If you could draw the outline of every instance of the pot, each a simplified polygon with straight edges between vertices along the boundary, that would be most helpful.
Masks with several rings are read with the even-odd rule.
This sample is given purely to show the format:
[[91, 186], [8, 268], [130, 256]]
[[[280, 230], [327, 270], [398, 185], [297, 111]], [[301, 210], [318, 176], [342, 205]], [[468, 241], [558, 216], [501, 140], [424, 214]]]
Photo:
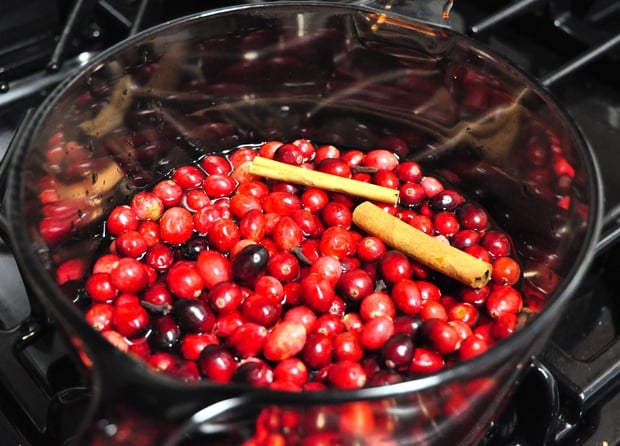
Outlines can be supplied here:
[[[308, 444], [371, 443], [389, 438], [400, 444], [472, 445], [478, 442], [552, 331], [591, 263], [601, 224], [602, 200], [600, 180], [594, 157], [569, 118], [539, 85], [493, 51], [445, 26], [429, 22], [429, 9], [416, 19], [374, 6], [320, 2], [275, 3], [230, 8], [194, 15], [147, 30], [106, 51], [57, 88], [25, 124], [13, 145], [6, 198], [8, 236], [27, 286], [43, 309], [62, 329], [76, 349], [95, 392], [76, 444], [177, 444], [197, 433], [209, 436], [213, 444], [239, 444], [269, 424], [271, 431]], [[209, 152], [224, 152], [240, 145], [271, 139], [291, 140], [298, 137], [361, 149], [385, 146], [455, 183], [464, 194], [479, 202], [510, 236], [521, 260], [526, 305], [542, 310], [528, 319], [524, 327], [477, 358], [445, 368], [439, 373], [395, 384], [352, 391], [286, 392], [204, 381], [188, 383], [151, 369], [142, 361], [118, 349], [87, 323], [80, 309], [80, 278], [57, 285], [58, 267], [70, 260], [89, 266], [101, 248], [101, 224], [108, 211], [175, 168]], [[69, 144], [58, 150], [59, 132]], [[536, 158], [540, 147], [546, 162]]]

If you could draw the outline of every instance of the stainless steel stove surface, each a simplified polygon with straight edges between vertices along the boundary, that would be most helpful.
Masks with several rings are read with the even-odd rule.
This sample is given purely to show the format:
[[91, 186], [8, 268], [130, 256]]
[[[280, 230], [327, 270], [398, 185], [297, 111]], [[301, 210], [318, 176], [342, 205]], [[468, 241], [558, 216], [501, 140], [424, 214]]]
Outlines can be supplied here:
[[[545, 84], [576, 122], [597, 155], [604, 179], [607, 238], [599, 246], [599, 254], [589, 276], [544, 352], [533, 363], [502, 415], [490, 428], [481, 446], [587, 446], [620, 444], [620, 432], [617, 421], [620, 411], [619, 364], [620, 305], [616, 297], [620, 291], [616, 275], [620, 267], [620, 249], [612, 242], [620, 224], [620, 177], [616, 174], [620, 161], [620, 44], [620, 2], [614, 0], [520, 0], [508, 3], [491, 0], [457, 0], [452, 11], [455, 28], [489, 44]], [[0, 154], [4, 154], [21, 121], [57, 83], [100, 50], [145, 27], [196, 11], [201, 7], [227, 6], [227, 1], [195, 2], [191, 1], [37, 0], [30, 2], [5, 0], [0, 8], [0, 31], [4, 37], [0, 42]], [[89, 405], [89, 389], [66, 343], [35, 303], [30, 303], [8, 248], [0, 244], [0, 421], [1, 444], [31, 446], [65, 444], [70, 439]], [[0, 169], [0, 179], [4, 179], [5, 164]]]

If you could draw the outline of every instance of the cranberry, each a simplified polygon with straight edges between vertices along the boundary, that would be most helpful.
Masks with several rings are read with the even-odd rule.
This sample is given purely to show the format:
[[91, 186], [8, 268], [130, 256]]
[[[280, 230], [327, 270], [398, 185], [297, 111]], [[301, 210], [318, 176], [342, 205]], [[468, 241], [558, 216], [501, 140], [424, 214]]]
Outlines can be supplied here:
[[117, 236], [127, 231], [135, 231], [138, 227], [138, 219], [132, 208], [128, 206], [118, 206], [111, 211], [106, 221], [106, 229], [111, 234]]
[[210, 308], [204, 301], [196, 299], [178, 299], [173, 306], [173, 314], [175, 319], [184, 330], [194, 333], [209, 333], [214, 327], [216, 318], [213, 312]]
[[488, 215], [482, 208], [470, 203], [465, 203], [457, 210], [457, 214], [461, 227], [465, 229], [468, 229], [480, 232], [486, 230], [489, 224]]
[[327, 205], [329, 201], [329, 196], [324, 190], [317, 188], [307, 188], [302, 194], [300, 199], [303, 207], [312, 213], [317, 213], [323, 209]]
[[513, 286], [519, 281], [521, 274], [521, 270], [517, 261], [510, 257], [497, 257], [492, 263], [491, 278], [493, 282], [503, 285]]
[[110, 274], [105, 272], [98, 272], [90, 275], [87, 279], [85, 285], [85, 289], [89, 296], [95, 301], [104, 302], [112, 301], [118, 295], [118, 289], [112, 282]]
[[255, 387], [268, 387], [273, 381], [273, 369], [263, 361], [259, 360], [253, 360], [242, 363], [238, 366], [232, 377], [232, 381], [251, 385]]
[[291, 308], [287, 310], [283, 317], [283, 320], [301, 323], [306, 329], [306, 331], [310, 331], [310, 329], [313, 325], [317, 317], [314, 311], [309, 308], [308, 306], [299, 305]]
[[448, 314], [445, 307], [441, 302], [437, 301], [430, 300], [425, 302], [419, 314], [420, 318], [424, 321], [435, 319], [439, 319], [444, 321], [448, 321]]
[[273, 370], [274, 381], [289, 382], [301, 387], [307, 382], [309, 375], [308, 369], [302, 360], [295, 357], [287, 358], [277, 363]]
[[357, 389], [362, 387], [365, 385], [367, 377], [365, 372], [361, 365], [357, 362], [349, 360], [342, 360], [334, 363], [328, 368], [327, 378], [331, 385], [339, 389]]
[[185, 208], [191, 212], [195, 212], [205, 206], [210, 205], [210, 198], [203, 190], [199, 189], [194, 189], [185, 193], [182, 201]]
[[301, 352], [300, 357], [307, 366], [311, 369], [317, 370], [330, 364], [332, 360], [333, 343], [331, 337], [324, 333], [318, 332], [313, 332], [308, 334], [307, 339]]
[[355, 301], [362, 300], [372, 292], [374, 288], [374, 282], [367, 271], [358, 268], [351, 271], [344, 272], [339, 279], [337, 283], [337, 289], [343, 297]]
[[214, 205], [209, 205], [201, 208], [196, 211], [193, 216], [193, 220], [194, 228], [199, 234], [206, 235], [214, 221], [223, 218], [222, 212]]
[[383, 169], [379, 169], [373, 174], [372, 179], [372, 183], [380, 186], [389, 188], [394, 189], [398, 189], [400, 185], [399, 180], [396, 174], [392, 171]]
[[405, 161], [396, 166], [394, 171], [403, 182], [419, 183], [422, 178], [422, 170], [419, 164], [415, 162], [411, 161]]
[[387, 340], [391, 337], [394, 332], [394, 327], [393, 320], [387, 316], [377, 316], [366, 322], [360, 333], [360, 343], [365, 350], [379, 350]]
[[172, 265], [175, 259], [174, 251], [169, 245], [162, 243], [157, 243], [149, 248], [144, 259], [145, 264], [155, 269], [157, 272], [162, 273], [166, 272]]
[[209, 250], [200, 253], [196, 261], [196, 265], [199, 273], [203, 281], [205, 288], [210, 289], [214, 287], [217, 283], [228, 281], [232, 279], [232, 275], [231, 266], [229, 260], [220, 253], [216, 251]]
[[159, 220], [160, 226], [160, 236], [163, 241], [172, 245], [179, 245], [189, 240], [193, 233], [194, 228], [193, 223], [193, 218], [190, 212], [183, 208], [175, 206], [167, 209], [163, 214]]
[[373, 236], [364, 236], [357, 242], [356, 247], [357, 256], [364, 262], [372, 262], [377, 260], [387, 251], [386, 247], [384, 243], [380, 238]]
[[326, 226], [338, 226], [347, 229], [351, 228], [352, 220], [352, 213], [350, 208], [342, 203], [335, 202], [331, 202], [322, 207], [321, 216]]
[[429, 200], [430, 205], [434, 210], [441, 211], [454, 211], [458, 207], [464, 202], [464, 198], [457, 192], [453, 190], [446, 189], [438, 193]]
[[98, 303], [91, 306], [87, 311], [85, 315], [87, 322], [94, 328], [99, 331], [104, 331], [110, 329], [112, 325], [115, 309], [113, 305], [102, 303]]
[[258, 356], [262, 350], [266, 338], [268, 334], [267, 329], [262, 325], [252, 322], [245, 322], [236, 328], [226, 340], [226, 345], [232, 349], [236, 354], [243, 358], [249, 358]]
[[229, 313], [238, 310], [244, 298], [241, 287], [232, 281], [222, 281], [213, 286], [207, 295], [207, 300], [215, 310], [215, 311], [221, 314]]
[[159, 219], [164, 211], [164, 202], [155, 193], [147, 191], [140, 191], [131, 199], [131, 208], [136, 216], [140, 220], [152, 220], [154, 221]]
[[231, 263], [231, 269], [233, 278], [243, 283], [253, 283], [266, 268], [269, 260], [269, 254], [266, 248], [259, 244], [251, 244], [240, 251], [235, 257]]
[[225, 157], [218, 155], [211, 154], [204, 157], [200, 163], [201, 167], [206, 173], [210, 175], [215, 174], [229, 174], [232, 170], [231, 165]]
[[387, 292], [377, 291], [369, 294], [361, 301], [359, 311], [362, 318], [367, 321], [377, 317], [384, 316], [393, 319], [396, 313], [395, 303]]
[[460, 226], [458, 220], [453, 212], [443, 211], [436, 213], [432, 219], [433, 225], [437, 234], [442, 235], [447, 237], [451, 237], [459, 231]]
[[319, 244], [319, 249], [322, 255], [331, 256], [338, 258], [342, 258], [353, 255], [355, 253], [356, 243], [350, 232], [343, 228], [339, 227], [329, 227], [322, 234]]
[[176, 206], [180, 204], [183, 194], [183, 188], [174, 181], [172, 180], [163, 180], [155, 185], [152, 190], [155, 195], [163, 202], [164, 206], [168, 208]]
[[492, 317], [496, 318], [505, 313], [513, 313], [515, 314], [522, 310], [523, 300], [521, 293], [512, 287], [508, 286], [498, 286], [491, 291], [486, 301], [486, 307], [488, 312]]
[[143, 308], [137, 300], [129, 302], [115, 305], [113, 320], [115, 329], [124, 336], [130, 337], [134, 337], [138, 336], [146, 331], [150, 322], [150, 317], [144, 307]]
[[289, 251], [299, 246], [303, 239], [303, 234], [301, 228], [294, 219], [289, 216], [282, 216], [275, 225], [273, 232], [273, 240], [277, 248], [282, 251]]
[[355, 333], [348, 331], [340, 332], [334, 337], [333, 344], [334, 351], [333, 352], [334, 356], [337, 361], [348, 360], [358, 362], [363, 358], [364, 352], [359, 342], [358, 337]]
[[409, 367], [409, 372], [413, 374], [428, 374], [436, 372], [442, 369], [444, 365], [443, 357], [439, 354], [426, 348], [419, 347], [414, 350], [413, 358]]
[[241, 303], [241, 313], [245, 320], [255, 322], [264, 326], [270, 327], [278, 321], [282, 312], [282, 305], [278, 302], [274, 301], [271, 297], [261, 294], [255, 293], [250, 295]]
[[215, 198], [229, 197], [234, 191], [237, 186], [237, 182], [230, 176], [222, 174], [211, 174], [205, 178], [202, 184], [203, 187], [208, 196]]
[[199, 188], [205, 176], [204, 172], [194, 166], [190, 165], [185, 165], [187, 166], [182, 166], [175, 169], [172, 174], [172, 180], [176, 182], [179, 186], [186, 190]]
[[217, 382], [221, 382], [225, 383], [231, 380], [237, 367], [237, 363], [231, 352], [225, 347], [221, 345], [208, 345], [203, 350], [198, 361], [198, 365], [201, 375], [206, 378]]
[[175, 263], [169, 270], [166, 276], [166, 283], [171, 292], [178, 297], [183, 298], [198, 298], [202, 292], [204, 285], [202, 278], [195, 266], [195, 262], [186, 261]]
[[195, 361], [199, 359], [200, 355], [206, 346], [211, 345], [215, 345], [219, 343], [217, 336], [210, 333], [202, 333], [198, 334], [190, 333], [186, 333], [181, 340], [180, 349], [183, 357], [189, 360]]
[[379, 259], [379, 266], [382, 275], [385, 280], [391, 283], [395, 283], [403, 279], [409, 279], [411, 275], [411, 267], [410, 262], [406, 255], [405, 255], [399, 251], [393, 250], [389, 250]]
[[181, 331], [179, 326], [172, 316], [167, 315], [154, 319], [151, 323], [151, 331], [148, 336], [149, 344], [156, 350], [171, 350], [177, 347], [181, 339]]
[[399, 201], [402, 205], [407, 206], [414, 207], [419, 205], [423, 202], [426, 197], [425, 191], [421, 185], [417, 183], [408, 182], [401, 185], [399, 189]]
[[305, 326], [299, 323], [291, 321], [281, 321], [273, 327], [265, 340], [263, 351], [265, 358], [271, 361], [281, 361], [287, 358], [293, 357], [302, 351], [306, 342], [307, 335]]
[[147, 286], [149, 281], [148, 274], [142, 263], [132, 258], [123, 258], [118, 261], [116, 267], [110, 272], [110, 278], [112, 285], [122, 292], [135, 293], [142, 291]]
[[[279, 390], [323, 390], [329, 387], [348, 389], [397, 383], [411, 375], [433, 373], [454, 362], [482, 354], [495, 341], [512, 335], [517, 328], [524, 297], [515, 287], [521, 280], [521, 268], [512, 253], [511, 239], [491, 223], [485, 210], [433, 176], [424, 175], [418, 163], [397, 159], [409, 150], [405, 141], [390, 135], [382, 139], [395, 150], [343, 151], [329, 144], [316, 148], [305, 138], [292, 142], [270, 141], [257, 147], [242, 147], [225, 155], [206, 155], [199, 163], [175, 168], [169, 178], [133, 195], [129, 206], [117, 205], [106, 218], [104, 236], [111, 238], [107, 252], [96, 258], [90, 272], [84, 262], [70, 260], [56, 267], [58, 284], [83, 280], [87, 297], [85, 315], [88, 323], [121, 350], [133, 352], [154, 367], [177, 375], [181, 380], [210, 379], [220, 382], [236, 382]], [[425, 233], [493, 265], [491, 283], [477, 290], [447, 280], [400, 252], [387, 248], [384, 242], [353, 227], [351, 213], [359, 200], [349, 195], [282, 181], [265, 181], [249, 174], [248, 162], [257, 155], [399, 190], [399, 206], [381, 205], [384, 210]], [[72, 230], [69, 218], [75, 210], [64, 205], [49, 207], [60, 198], [51, 193], [40, 195], [47, 218], [60, 215], [47, 230], [49, 242], [59, 241]], [[562, 180], [553, 180], [541, 164], [528, 178], [559, 194], [570, 186], [571, 173], [559, 155], [551, 157], [555, 149], [546, 148]], [[374, 413], [366, 403], [348, 407], [340, 418], [342, 431], [373, 431]], [[270, 411], [272, 418], [259, 421], [272, 441], [298, 441], [284, 436], [284, 418]], [[444, 405], [450, 413], [461, 410], [463, 398], [458, 394]], [[52, 150], [49, 156], [49, 169], [63, 169]], [[461, 180], [451, 172], [439, 172], [455, 185]], [[138, 135], [136, 144], [146, 145], [146, 135]], [[53, 179], [49, 180], [49, 190], [57, 188]], [[340, 428], [332, 423], [325, 432]]]
[[423, 298], [417, 284], [413, 280], [407, 279], [402, 279], [395, 283], [392, 289], [392, 298], [396, 307], [405, 314], [414, 315], [421, 311], [423, 304]]
[[267, 269], [267, 273], [276, 278], [282, 282], [290, 282], [298, 279], [300, 272], [300, 265], [296, 256], [289, 252], [285, 251], [280, 251], [269, 257], [266, 268]]
[[336, 296], [332, 285], [329, 280], [323, 277], [318, 273], [311, 273], [304, 277], [301, 282], [302, 288], [302, 300], [307, 306], [320, 313], [327, 312]]
[[228, 218], [221, 218], [211, 223], [207, 237], [211, 247], [223, 253], [228, 252], [232, 249], [235, 244], [239, 241], [241, 236], [239, 228], [233, 220]]
[[207, 240], [203, 237], [197, 236], [193, 237], [181, 246], [180, 251], [184, 258], [192, 261], [196, 260], [198, 256], [201, 252], [209, 249], [209, 245]]
[[492, 230], [487, 232], [484, 236], [481, 241], [481, 245], [488, 250], [489, 254], [495, 257], [501, 257], [510, 255], [511, 251], [511, 242], [507, 235], [503, 233], [496, 231]]
[[413, 358], [415, 347], [410, 335], [403, 333], [396, 333], [390, 337], [381, 348], [381, 355], [385, 363], [388, 368], [403, 371], [407, 370]]
[[320, 332], [332, 337], [344, 331], [345, 327], [344, 323], [339, 316], [327, 313], [328, 314], [323, 314], [316, 318], [316, 319], [310, 328], [309, 332]]
[[457, 330], [444, 320], [440, 319], [429, 319], [424, 324], [422, 328], [425, 335], [428, 340], [439, 353], [446, 355], [455, 352], [460, 346], [461, 340], [457, 331]]
[[488, 342], [482, 336], [472, 335], [462, 341], [461, 346], [459, 350], [459, 358], [462, 360], [468, 360], [480, 355], [488, 350], [489, 346]]
[[372, 167], [379, 169], [392, 170], [398, 166], [399, 162], [398, 157], [393, 153], [387, 150], [383, 149], [376, 149], [368, 152], [361, 163], [365, 166]]
[[281, 216], [289, 215], [294, 210], [301, 209], [301, 200], [294, 194], [287, 192], [272, 192], [263, 198], [262, 202], [263, 210], [267, 213], [274, 213]]

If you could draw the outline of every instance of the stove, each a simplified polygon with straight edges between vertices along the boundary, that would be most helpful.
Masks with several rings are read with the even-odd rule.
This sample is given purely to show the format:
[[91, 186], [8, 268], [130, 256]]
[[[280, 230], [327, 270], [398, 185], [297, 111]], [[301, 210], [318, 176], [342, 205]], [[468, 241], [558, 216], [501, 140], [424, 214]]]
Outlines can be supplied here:
[[[620, 154], [616, 146], [620, 140], [620, 33], [620, 3], [615, 0], [519, 0], [507, 3], [494, 0], [456, 0], [450, 16], [456, 29], [488, 44], [545, 85], [575, 121], [596, 153], [603, 175], [605, 195], [605, 232], [589, 275], [543, 352], [533, 361], [499, 419], [492, 424], [480, 446], [611, 446], [620, 444], [620, 428], [616, 420], [620, 409], [620, 311], [616, 273], [620, 267], [620, 246], [614, 242], [620, 230], [620, 176], [616, 175]], [[0, 29], [6, 37], [0, 45], [0, 156], [4, 156], [21, 123], [48, 92], [60, 81], [105, 48], [146, 27], [191, 13], [206, 5], [186, 0], [34, 0], [30, 2], [4, 0], [0, 10]], [[5, 445], [63, 445], [70, 441], [89, 402], [90, 390], [69, 347], [53, 323], [34, 302], [30, 302], [9, 248], [0, 243], [0, 391], [0, 437]], [[210, 0], [208, 7], [224, 6], [231, 2]], [[6, 163], [0, 166], [0, 188], [5, 177]]]

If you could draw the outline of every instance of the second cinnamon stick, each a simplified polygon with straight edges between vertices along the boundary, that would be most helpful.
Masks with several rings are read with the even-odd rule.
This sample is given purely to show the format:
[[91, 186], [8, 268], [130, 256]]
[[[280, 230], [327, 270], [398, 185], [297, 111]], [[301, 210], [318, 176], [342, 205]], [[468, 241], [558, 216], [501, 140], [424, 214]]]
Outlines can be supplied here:
[[417, 229], [373, 204], [369, 202], [363, 202], [353, 210], [353, 222], [361, 229], [381, 239], [388, 245], [402, 252], [418, 262], [431, 268], [473, 288], [480, 288], [487, 284], [491, 275], [491, 265], [467, 253], [434, 238]]
[[399, 190], [368, 183], [327, 173], [304, 168], [257, 156], [253, 160], [250, 165], [249, 170], [251, 174], [271, 179], [279, 180], [312, 187], [317, 187], [335, 192], [340, 192], [374, 201], [396, 205], [399, 199]]

